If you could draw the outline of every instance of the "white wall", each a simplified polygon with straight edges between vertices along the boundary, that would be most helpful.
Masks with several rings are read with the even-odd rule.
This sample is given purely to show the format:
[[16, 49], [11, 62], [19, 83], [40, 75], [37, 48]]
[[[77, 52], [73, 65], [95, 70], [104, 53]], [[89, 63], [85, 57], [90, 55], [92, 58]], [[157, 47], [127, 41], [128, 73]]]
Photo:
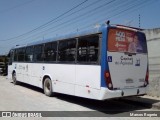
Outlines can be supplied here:
[[149, 63], [149, 69], [150, 75], [149, 79], [150, 85], [149, 84], [148, 94], [152, 96], [160, 96], [160, 91], [159, 93], [160, 89], [160, 28], [156, 28], [154, 29], [150, 29], [144, 30], [144, 32], [146, 35], [148, 47], [148, 51]]

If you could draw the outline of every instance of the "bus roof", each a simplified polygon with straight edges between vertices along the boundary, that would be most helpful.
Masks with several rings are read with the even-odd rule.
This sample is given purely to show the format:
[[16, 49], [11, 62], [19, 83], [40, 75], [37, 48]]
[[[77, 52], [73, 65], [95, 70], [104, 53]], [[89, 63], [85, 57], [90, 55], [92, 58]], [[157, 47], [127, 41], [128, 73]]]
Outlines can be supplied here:
[[57, 36], [52, 38], [46, 39], [39, 41], [34, 42], [23, 45], [19, 45], [15, 47], [12, 48], [12, 49], [24, 47], [29, 46], [41, 44], [45, 43], [59, 40], [63, 40], [67, 39], [74, 38], [81, 36], [84, 36], [92, 34], [101, 33], [102, 32], [102, 28], [105, 28], [103, 27], [98, 27], [100, 28], [95, 28], [88, 30], [75, 32], [68, 34], [60, 36]]
[[129, 26], [117, 25], [109, 26], [111, 25], [102, 24], [100, 27], [96, 28], [94, 28], [87, 30], [75, 32], [68, 34], [60, 36], [57, 36], [52, 38], [46, 39], [39, 41], [33, 42], [23, 45], [19, 45], [12, 48], [12, 49], [24, 47], [29, 46], [41, 44], [49, 42], [51, 42], [59, 40], [63, 40], [67, 39], [74, 38], [81, 36], [91, 35], [92, 34], [101, 33], [103, 29], [108, 27], [127, 29], [134, 31], [141, 31], [142, 29], [130, 27]]

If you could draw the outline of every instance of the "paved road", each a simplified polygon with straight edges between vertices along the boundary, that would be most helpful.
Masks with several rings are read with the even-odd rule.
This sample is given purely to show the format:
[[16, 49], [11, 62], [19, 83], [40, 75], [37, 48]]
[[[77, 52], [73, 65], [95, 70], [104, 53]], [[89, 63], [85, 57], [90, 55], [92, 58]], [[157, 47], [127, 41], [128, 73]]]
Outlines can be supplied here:
[[[54, 97], [48, 97], [43, 94], [43, 90], [39, 89], [39, 88], [28, 85], [27, 84], [13, 85], [13, 83], [5, 77], [0, 76], [0, 111], [93, 111], [97, 111], [97, 114], [104, 115], [106, 114], [112, 116], [122, 114], [126, 112], [141, 111], [152, 111], [152, 109], [148, 107], [140, 106], [142, 105], [135, 103], [137, 102], [128, 101], [121, 99], [101, 101], [91, 100], [73, 96], [58, 94]], [[120, 119], [134, 119], [132, 118], [117, 118]], [[82, 114], [82, 112], [78, 112], [74, 114]], [[96, 114], [96, 112], [94, 113], [90, 113], [88, 112], [88, 114]], [[61, 113], [64, 114], [68, 114], [66, 113]], [[150, 120], [149, 117], [148, 120]], [[141, 119], [143, 118], [138, 118]]]

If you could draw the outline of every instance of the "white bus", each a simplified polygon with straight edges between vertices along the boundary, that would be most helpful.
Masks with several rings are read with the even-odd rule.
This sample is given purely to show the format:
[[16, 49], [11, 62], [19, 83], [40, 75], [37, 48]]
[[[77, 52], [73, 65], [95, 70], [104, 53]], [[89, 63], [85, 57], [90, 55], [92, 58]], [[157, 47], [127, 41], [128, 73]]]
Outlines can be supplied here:
[[10, 50], [10, 59], [8, 69], [8, 78], [13, 80], [14, 85], [20, 82], [25, 83], [42, 88], [47, 96], [51, 96], [55, 93], [61, 93], [76, 96], [93, 99], [102, 100], [113, 98], [129, 96], [142, 95], [146, 94], [146, 88], [148, 85], [148, 60], [146, 38], [144, 33], [137, 29], [129, 27], [117, 25], [113, 26], [104, 26], [104, 25], [99, 28], [96, 28], [88, 31], [78, 32], [64, 36], [46, 40], [41, 41], [34, 43], [28, 44], [24, 46], [18, 46]]

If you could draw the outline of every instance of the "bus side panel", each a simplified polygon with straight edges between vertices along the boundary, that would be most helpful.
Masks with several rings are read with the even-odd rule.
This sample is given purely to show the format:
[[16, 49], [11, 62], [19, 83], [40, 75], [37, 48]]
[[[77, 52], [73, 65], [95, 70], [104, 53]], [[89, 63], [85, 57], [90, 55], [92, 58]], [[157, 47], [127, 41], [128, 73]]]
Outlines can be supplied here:
[[92, 88], [99, 89], [100, 89], [100, 66], [98, 65], [76, 65], [76, 85], [85, 86], [85, 87], [88, 86]]
[[55, 92], [67, 94], [74, 95], [75, 87], [75, 65], [67, 64], [46, 64], [44, 65], [45, 69], [43, 72], [43, 76], [46, 75], [50, 75], [52, 82], [53, 91]]
[[44, 65], [37, 63], [39, 64], [31, 63], [15, 63], [13, 64], [12, 64], [11, 68], [9, 68], [11, 72], [10, 75], [11, 78], [12, 74], [12, 73], [14, 69], [16, 73], [17, 81], [18, 81], [33, 85], [39, 87], [43, 88], [40, 86], [42, 86], [41, 84], [42, 74], [43, 76], [42, 71], [42, 66]]
[[98, 89], [95, 89], [88, 87], [77, 85], [75, 87], [75, 96], [77, 96], [87, 98], [99, 100], [101, 100], [100, 97], [99, 98], [101, 92], [100, 91], [102, 90]]
[[41, 85], [43, 74], [43, 63], [28, 63], [24, 66], [26, 66], [25, 77], [23, 78], [27, 80], [27, 84], [28, 83], [35, 86], [40, 87], [41, 87], [42, 83]]
[[99, 96], [100, 86], [100, 78], [101, 74], [100, 76], [101, 67], [98, 65], [76, 65], [76, 80], [75, 91], [75, 95], [78, 96], [89, 98], [95, 99]]
[[11, 81], [12, 77], [12, 73], [15, 68], [15, 64], [11, 64], [13, 65], [9, 65], [8, 68], [8, 79], [10, 79]]
[[15, 63], [16, 69], [16, 76], [18, 81], [25, 82], [24, 75], [25, 68], [25, 64], [23, 63]]

